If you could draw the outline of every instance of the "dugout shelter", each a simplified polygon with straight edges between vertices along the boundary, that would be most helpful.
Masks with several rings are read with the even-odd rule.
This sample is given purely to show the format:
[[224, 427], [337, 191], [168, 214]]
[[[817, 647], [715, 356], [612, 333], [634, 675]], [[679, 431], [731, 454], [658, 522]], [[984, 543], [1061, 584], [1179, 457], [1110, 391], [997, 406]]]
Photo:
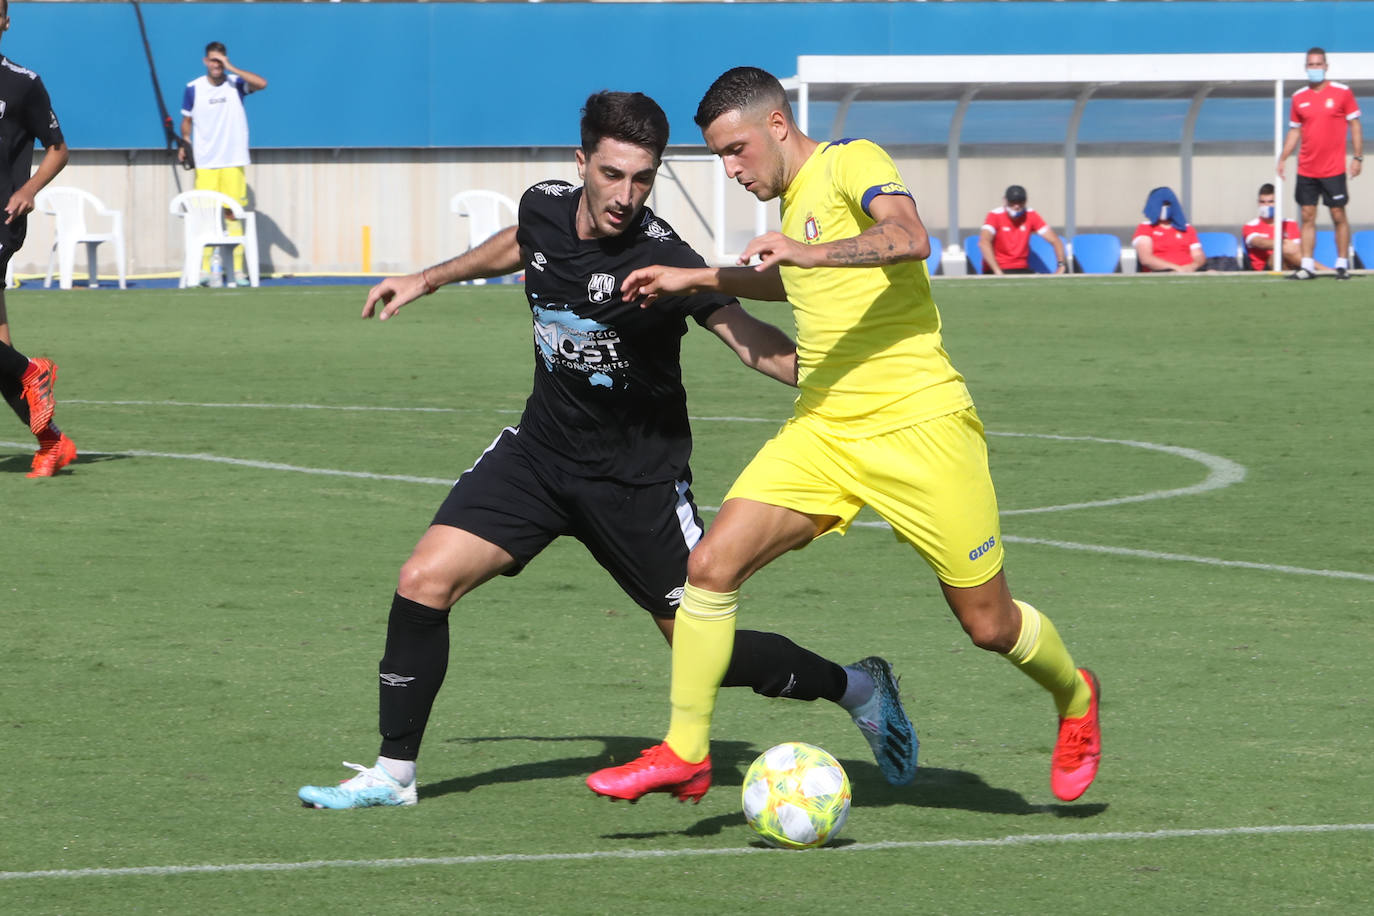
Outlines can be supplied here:
[[[1207, 98], [1272, 98], [1274, 157], [1276, 161], [1287, 131], [1290, 97], [1304, 85], [1304, 47], [1283, 53], [974, 55], [799, 55], [796, 76], [783, 80], [793, 99], [800, 128], [810, 134], [812, 103], [836, 103], [833, 124], [815, 126], [829, 137], [845, 136], [845, 120], [854, 102], [955, 101], [948, 128], [947, 149], [949, 219], [944, 238], [947, 266], [952, 258], [962, 263], [958, 171], [964, 118], [973, 100], [1013, 101], [1072, 100], [1073, 106], [1063, 141], [1065, 236], [1076, 235], [1078, 134], [1088, 101], [1106, 99], [1190, 99], [1179, 142], [1179, 196], [1186, 210], [1192, 213], [1194, 136], [1199, 115]], [[1374, 53], [1331, 52], [1331, 79], [1346, 84], [1364, 104], [1374, 104]], [[1286, 202], [1283, 183], [1275, 176], [1278, 224], [1282, 224]], [[1291, 159], [1286, 174], [1296, 176], [1296, 159]]]

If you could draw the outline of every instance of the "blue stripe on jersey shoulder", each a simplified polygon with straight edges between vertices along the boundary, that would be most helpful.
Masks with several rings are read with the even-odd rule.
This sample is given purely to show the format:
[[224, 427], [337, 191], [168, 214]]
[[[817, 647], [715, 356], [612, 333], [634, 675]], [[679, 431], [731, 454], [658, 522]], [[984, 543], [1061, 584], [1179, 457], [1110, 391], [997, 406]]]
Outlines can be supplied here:
[[827, 152], [833, 147], [845, 145], [864, 138], [845, 138], [829, 141], [826, 147], [822, 152]]
[[861, 205], [864, 212], [871, 217], [872, 215], [869, 209], [871, 201], [878, 196], [887, 194], [899, 196], [906, 196], [914, 201], [914, 198], [908, 190], [904, 188], [900, 191], [892, 190], [884, 190], [888, 185], [876, 185], [866, 190], [861, 201]]

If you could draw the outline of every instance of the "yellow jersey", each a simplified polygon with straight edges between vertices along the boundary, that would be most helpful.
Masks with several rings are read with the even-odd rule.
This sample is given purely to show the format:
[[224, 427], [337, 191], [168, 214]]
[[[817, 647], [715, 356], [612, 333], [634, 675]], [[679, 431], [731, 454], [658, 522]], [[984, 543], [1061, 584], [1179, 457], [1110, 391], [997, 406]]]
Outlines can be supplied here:
[[[940, 316], [932, 295], [925, 261], [909, 261], [887, 266], [817, 268], [781, 267], [781, 276], [796, 321], [800, 387], [795, 416], [799, 421], [818, 424], [837, 437], [856, 438], [892, 431], [973, 405], [963, 379], [942, 347]], [[867, 140], [840, 140], [819, 145], [781, 196], [781, 228], [784, 235], [806, 244], [819, 244], [856, 236], [875, 223], [867, 209], [872, 198], [885, 194], [910, 195], [889, 155], [879, 146]]]

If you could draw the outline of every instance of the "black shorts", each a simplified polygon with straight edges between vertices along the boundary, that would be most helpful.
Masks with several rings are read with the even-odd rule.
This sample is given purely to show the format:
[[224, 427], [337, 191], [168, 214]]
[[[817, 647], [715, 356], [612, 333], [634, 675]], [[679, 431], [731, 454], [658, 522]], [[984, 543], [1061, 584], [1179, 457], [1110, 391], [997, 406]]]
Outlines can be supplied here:
[[1295, 200], [1301, 206], [1312, 206], [1317, 204], [1319, 199], [1327, 207], [1346, 207], [1349, 202], [1346, 176], [1344, 173], [1324, 178], [1316, 178], [1298, 174], [1295, 185]]
[[578, 539], [634, 602], [660, 619], [674, 616], [686, 578], [687, 556], [705, 530], [687, 480], [635, 485], [613, 480], [582, 478], [521, 444], [517, 428], [507, 428], [457, 481], [435, 515], [432, 523], [463, 529], [508, 551], [520, 565], [507, 575], [515, 575], [557, 537], [567, 535]]
[[21, 249], [26, 237], [27, 217], [23, 217], [7, 225], [0, 221], [0, 279], [3, 277], [11, 259]]

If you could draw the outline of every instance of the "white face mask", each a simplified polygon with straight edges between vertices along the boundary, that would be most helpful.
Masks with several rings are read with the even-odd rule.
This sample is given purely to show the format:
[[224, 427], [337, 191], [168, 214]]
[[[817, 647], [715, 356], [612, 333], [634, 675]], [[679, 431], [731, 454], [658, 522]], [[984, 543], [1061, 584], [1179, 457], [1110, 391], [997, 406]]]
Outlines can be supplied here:
[[1024, 209], [1018, 206], [1008, 205], [1006, 208], [1006, 212], [1009, 217], [1013, 219], [1017, 219], [1024, 215]]
[[1274, 218], [1275, 207], [1272, 205], [1262, 205], [1258, 207], [1259, 218], [1269, 220]]
[[1169, 221], [1169, 216], [1170, 208], [1167, 203], [1162, 205], [1160, 211], [1159, 222], [1165, 222]]

